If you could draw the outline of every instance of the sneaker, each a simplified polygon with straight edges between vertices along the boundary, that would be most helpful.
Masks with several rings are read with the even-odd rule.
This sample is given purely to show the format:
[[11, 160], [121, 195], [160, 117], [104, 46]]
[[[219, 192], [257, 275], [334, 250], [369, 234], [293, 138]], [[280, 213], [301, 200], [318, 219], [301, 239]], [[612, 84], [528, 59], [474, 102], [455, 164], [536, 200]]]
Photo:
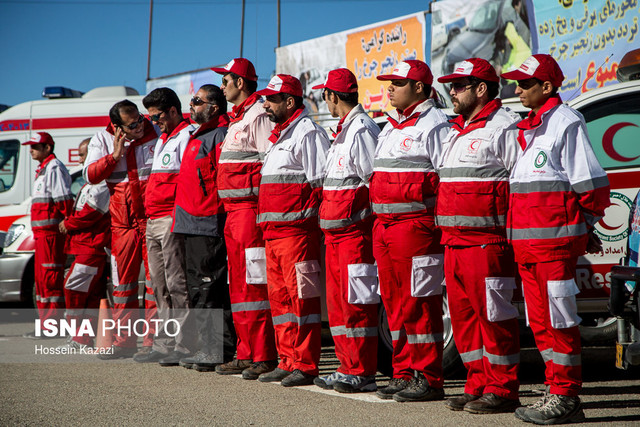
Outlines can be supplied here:
[[552, 394], [544, 405], [536, 409], [526, 408], [519, 418], [524, 421], [536, 424], [545, 425], [573, 423], [581, 422], [585, 420], [585, 415], [582, 409], [579, 396], [568, 396]]
[[252, 364], [251, 360], [245, 359], [234, 359], [228, 363], [220, 364], [215, 368], [215, 372], [219, 374], [224, 375], [241, 374], [245, 369], [250, 368]]
[[164, 367], [175, 366], [179, 366], [179, 361], [192, 355], [191, 354], [178, 351], [172, 351], [171, 353], [158, 361], [159, 365]]
[[368, 392], [372, 392], [377, 390], [377, 384], [376, 386], [375, 376], [366, 376], [346, 375], [346, 377], [340, 379], [333, 385], [333, 389], [338, 392], [343, 393]]
[[329, 390], [333, 389], [335, 384], [338, 380], [343, 378], [347, 376], [347, 375], [336, 371], [328, 375], [323, 376], [319, 376], [314, 379], [314, 384], [319, 387], [323, 389]]
[[291, 374], [286, 377], [281, 381], [281, 385], [285, 387], [292, 387], [299, 386], [312, 385], [316, 376], [311, 374], [306, 373], [296, 368]]
[[276, 367], [273, 371], [259, 375], [258, 381], [263, 382], [276, 382], [281, 381], [292, 373], [291, 371], [287, 371], [278, 367]]
[[398, 392], [405, 389], [409, 385], [409, 381], [403, 378], [392, 378], [389, 383], [388, 386], [377, 390], [376, 394], [379, 398], [387, 400], [388, 399], [392, 399], [393, 395]]
[[133, 357], [133, 361], [140, 363], [153, 363], [158, 362], [169, 355], [168, 353], [164, 353], [155, 350], [151, 350], [150, 352], [139, 356]]
[[462, 411], [467, 403], [476, 400], [482, 396], [473, 395], [473, 394], [464, 393], [462, 396], [449, 398], [445, 403], [445, 406], [451, 410], [456, 411]]
[[31, 331], [26, 333], [25, 333], [21, 336], [24, 338], [36, 340], [55, 339], [61, 337], [57, 336], [49, 337], [42, 334], [39, 336], [37, 336], [35, 331]]
[[444, 388], [434, 388], [430, 386], [425, 376], [420, 372], [418, 372], [405, 389], [397, 392], [392, 397], [395, 401], [402, 402], [432, 401], [444, 399]]
[[520, 401], [517, 399], [510, 399], [491, 393], [487, 393], [478, 399], [468, 402], [464, 407], [464, 411], [475, 414], [486, 414], [507, 413], [514, 412], [520, 405]]
[[140, 357], [144, 355], [146, 355], [152, 351], [152, 346], [142, 346], [138, 352], [133, 355], [134, 359], [136, 357]]
[[126, 358], [131, 358], [136, 353], [137, 349], [136, 347], [124, 347], [112, 345], [108, 352], [98, 354], [97, 358], [101, 360], [110, 360]]
[[272, 371], [276, 368], [278, 364], [278, 360], [271, 360], [273, 361], [268, 361], [254, 362], [250, 367], [243, 370], [242, 373], [242, 378], [248, 380], [256, 380], [261, 374], [268, 373]]
[[515, 410], [515, 414], [516, 418], [524, 421], [523, 417], [526, 410], [538, 410], [545, 405], [550, 397], [550, 387], [547, 386], [543, 393], [542, 398], [533, 404], [525, 407], [520, 407]]
[[74, 353], [82, 349], [87, 346], [78, 342], [71, 340], [66, 343], [62, 345], [56, 347], [57, 350], [63, 351], [67, 353]]
[[179, 361], [179, 365], [188, 369], [192, 369], [193, 368], [195, 363], [204, 359], [207, 355], [208, 354], [201, 350], [199, 350], [192, 356], [186, 357], [182, 359]]
[[206, 353], [201, 359], [197, 361], [193, 364], [192, 368], [199, 372], [211, 372], [215, 371], [216, 367], [221, 364], [224, 360], [220, 354], [216, 354]]

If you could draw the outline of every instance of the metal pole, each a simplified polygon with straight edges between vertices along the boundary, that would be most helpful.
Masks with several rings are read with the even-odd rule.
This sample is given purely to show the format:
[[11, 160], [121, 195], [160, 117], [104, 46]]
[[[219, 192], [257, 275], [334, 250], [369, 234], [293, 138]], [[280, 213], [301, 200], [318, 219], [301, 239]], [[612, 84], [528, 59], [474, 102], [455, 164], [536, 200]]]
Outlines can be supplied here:
[[281, 31], [280, 32], [281, 22], [281, 12], [280, 14], [281, 9], [280, 4], [280, 0], [277, 0], [277, 47], [280, 47], [281, 43], [281, 39], [280, 35]]
[[146, 81], [150, 80], [150, 64], [152, 36], [152, 27], [153, 5], [153, 0], [150, 0], [150, 5], [149, 24], [148, 45], [147, 67], [147, 72]]
[[240, 50], [240, 57], [243, 57], [243, 46], [244, 34], [245, 14], [245, 7], [246, 1], [244, 0], [242, 2], [242, 10], [241, 25], [241, 29]]

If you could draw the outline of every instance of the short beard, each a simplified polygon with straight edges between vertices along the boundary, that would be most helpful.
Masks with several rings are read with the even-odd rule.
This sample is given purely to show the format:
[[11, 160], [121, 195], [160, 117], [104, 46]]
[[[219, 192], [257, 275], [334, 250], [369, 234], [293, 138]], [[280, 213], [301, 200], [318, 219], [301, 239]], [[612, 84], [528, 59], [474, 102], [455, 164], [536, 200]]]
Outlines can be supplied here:
[[458, 105], [454, 109], [454, 113], [461, 115], [466, 120], [468, 120], [470, 115], [474, 110], [477, 102], [477, 96], [465, 103], [461, 103], [458, 99]]
[[207, 103], [207, 107], [203, 110], [199, 112], [195, 112], [195, 111], [191, 113], [191, 119], [198, 124], [203, 124], [207, 122], [212, 119], [211, 111], [213, 107], [212, 105], [208, 104]]

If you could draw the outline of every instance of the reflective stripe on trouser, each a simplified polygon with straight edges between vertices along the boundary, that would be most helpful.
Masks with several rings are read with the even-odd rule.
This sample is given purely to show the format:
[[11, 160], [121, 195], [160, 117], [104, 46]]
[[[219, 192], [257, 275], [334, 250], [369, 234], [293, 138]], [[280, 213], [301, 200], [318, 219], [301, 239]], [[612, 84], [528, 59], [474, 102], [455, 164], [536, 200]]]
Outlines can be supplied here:
[[[112, 227], [112, 256], [111, 261], [113, 292], [113, 303], [112, 316], [115, 321], [122, 325], [127, 325], [129, 321], [133, 324], [138, 318], [137, 310], [139, 306], [138, 295], [139, 290], [138, 283], [141, 265], [144, 263], [146, 280], [149, 280], [149, 270], [147, 262], [146, 237], [146, 222], [137, 226], [127, 227]], [[155, 323], [150, 320], [157, 318], [155, 300], [148, 297], [154, 293], [149, 286], [145, 288], [145, 319], [150, 327], [150, 331], [143, 339], [143, 346], [151, 346], [153, 342], [153, 336], [155, 332]], [[114, 332], [113, 344], [122, 347], [136, 347], [137, 337], [126, 329]]]
[[[97, 332], [97, 319], [96, 314], [99, 307], [100, 301], [105, 292], [106, 284], [103, 276], [104, 268], [106, 264], [106, 253], [102, 254], [82, 254], [76, 255], [74, 260], [65, 279], [64, 291], [66, 303], [66, 319], [70, 321], [75, 320], [77, 328], [76, 335], [81, 325], [83, 319], [89, 319], [91, 323], [93, 330]], [[74, 337], [73, 340], [79, 343], [87, 345], [92, 343], [92, 336], [88, 334]]]
[[[486, 278], [511, 278], [510, 283], [514, 285], [516, 268], [511, 247], [505, 244], [458, 248], [447, 247], [445, 251], [445, 273], [448, 304], [456, 346], [468, 371], [465, 393], [476, 395], [491, 393], [510, 399], [517, 399], [519, 386], [518, 373], [520, 348], [519, 343], [519, 329], [516, 309], [510, 304], [513, 288], [503, 291], [491, 290], [501, 294], [490, 297], [505, 298], [497, 302], [507, 305], [502, 307], [502, 313], [495, 313], [496, 322], [488, 319]], [[492, 307], [492, 317], [495, 312]]]
[[337, 370], [342, 373], [363, 376], [375, 375], [377, 370], [377, 346], [378, 342], [377, 329], [378, 321], [377, 316], [378, 304], [349, 304], [348, 299], [349, 287], [348, 264], [374, 264], [371, 234], [355, 236], [336, 243], [326, 242], [326, 287], [328, 316], [334, 343], [336, 355], [340, 361], [340, 366]]
[[280, 358], [279, 368], [289, 371], [297, 369], [309, 374], [317, 375], [321, 346], [320, 297], [302, 299], [298, 297], [297, 277], [295, 263], [303, 261], [320, 259], [320, 250], [319, 231], [304, 231], [304, 234], [283, 238], [268, 240], [265, 245], [266, 252], [268, 291], [275, 332], [277, 350]]
[[[185, 235], [185, 254], [186, 276], [190, 305], [193, 309], [195, 325], [201, 350], [209, 354], [223, 355], [224, 360], [231, 360], [235, 354], [236, 346], [236, 339], [231, 314], [231, 308], [227, 278], [227, 268], [225, 240], [221, 237], [194, 235]], [[216, 314], [216, 310], [222, 310], [221, 314]]]
[[36, 298], [36, 303], [41, 321], [51, 318], [60, 320], [64, 315], [65, 302], [63, 289], [64, 283], [64, 266], [66, 259], [66, 255], [64, 252], [65, 240], [65, 236], [61, 234], [48, 234], [44, 235], [35, 236], [35, 257], [34, 266]]
[[237, 336], [237, 359], [249, 359], [255, 362], [278, 359], [275, 344], [275, 335], [271, 315], [268, 293], [267, 284], [248, 284], [246, 278], [246, 248], [264, 247], [261, 230], [256, 223], [257, 212], [255, 208], [233, 210], [228, 213], [224, 232], [228, 255], [230, 297], [232, 306], [233, 320]]
[[550, 387], [550, 393], [571, 396], [578, 395], [582, 387], [582, 369], [580, 360], [581, 350], [580, 332], [578, 326], [560, 329], [554, 328], [551, 322], [547, 281], [575, 279], [576, 258], [570, 259], [539, 263], [518, 265], [521, 278], [526, 305], [529, 324], [533, 332], [537, 347], [542, 354], [546, 365], [545, 374], [545, 384]]
[[[407, 378], [412, 376], [415, 370], [423, 373], [432, 387], [443, 388], [443, 371], [442, 366], [443, 344], [442, 294], [423, 297], [412, 297], [411, 292], [411, 281], [413, 257], [422, 256], [429, 254], [442, 254], [442, 248], [439, 243], [441, 234], [434, 228], [432, 216], [425, 219], [400, 220], [387, 227], [377, 219], [374, 225], [373, 236], [373, 252], [377, 262], [381, 293], [393, 339], [393, 378]], [[441, 285], [433, 283], [434, 287]]]
[[153, 341], [153, 349], [165, 353], [175, 350], [184, 353], [193, 353], [197, 344], [194, 320], [189, 311], [189, 299], [186, 281], [184, 235], [171, 232], [173, 218], [169, 215], [159, 218], [147, 220], [147, 253], [151, 284], [156, 301], [158, 319], [164, 324], [171, 319], [175, 320], [179, 325], [179, 331], [175, 337], [169, 336], [165, 328], [159, 327]]

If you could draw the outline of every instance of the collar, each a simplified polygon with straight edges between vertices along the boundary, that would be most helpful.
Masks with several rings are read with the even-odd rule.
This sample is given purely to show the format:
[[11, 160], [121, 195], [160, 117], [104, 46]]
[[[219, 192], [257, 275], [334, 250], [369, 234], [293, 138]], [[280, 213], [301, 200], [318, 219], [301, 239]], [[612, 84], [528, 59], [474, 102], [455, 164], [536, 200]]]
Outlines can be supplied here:
[[36, 177], [38, 177], [41, 171], [43, 171], [46, 167], [47, 164], [54, 159], [56, 159], [55, 153], [54, 155], [53, 153], [48, 156], [48, 157], [44, 159], [42, 163], [40, 163], [36, 170]]
[[280, 123], [276, 124], [271, 134], [268, 139], [273, 143], [276, 143], [280, 137], [283, 131], [293, 122], [300, 117], [305, 110], [304, 105], [294, 112], [292, 116], [283, 123], [281, 125]]
[[543, 115], [549, 111], [562, 103], [562, 101], [559, 95], [555, 95], [557, 96], [550, 97], [540, 109], [536, 115], [533, 111], [530, 111], [527, 117], [518, 123], [517, 128], [525, 130], [534, 129], [542, 124]]
[[186, 120], [182, 120], [173, 130], [168, 136], [164, 132], [161, 136], [161, 138], [163, 142], [163, 144], [167, 142], [167, 141], [175, 136], [181, 131], [188, 126], [189, 126], [189, 122]]
[[494, 99], [486, 104], [469, 122], [465, 128], [465, 119], [460, 115], [449, 121], [459, 133], [459, 135], [463, 135], [477, 129], [485, 127], [489, 116], [499, 109], [502, 105], [501, 99]]
[[358, 104], [350, 110], [344, 117], [342, 117], [338, 123], [336, 132], [333, 132], [332, 136], [335, 139], [345, 126], [345, 124], [349, 124], [356, 116], [365, 112], [361, 104]]
[[417, 103], [409, 107], [402, 112], [396, 109], [389, 113], [388, 120], [392, 125], [395, 128], [401, 129], [407, 127], [414, 126], [420, 116], [425, 112], [436, 106], [431, 98]]
[[243, 117], [246, 111], [257, 102], [262, 98], [255, 92], [252, 94], [240, 104], [233, 107], [230, 115], [231, 121], [230, 123], [234, 123], [240, 121]]
[[222, 115], [217, 115], [213, 118], [207, 122], [206, 122], [200, 126], [193, 132], [192, 136], [196, 137], [209, 131], [221, 127], [228, 127], [229, 123], [229, 117], [226, 113]]

